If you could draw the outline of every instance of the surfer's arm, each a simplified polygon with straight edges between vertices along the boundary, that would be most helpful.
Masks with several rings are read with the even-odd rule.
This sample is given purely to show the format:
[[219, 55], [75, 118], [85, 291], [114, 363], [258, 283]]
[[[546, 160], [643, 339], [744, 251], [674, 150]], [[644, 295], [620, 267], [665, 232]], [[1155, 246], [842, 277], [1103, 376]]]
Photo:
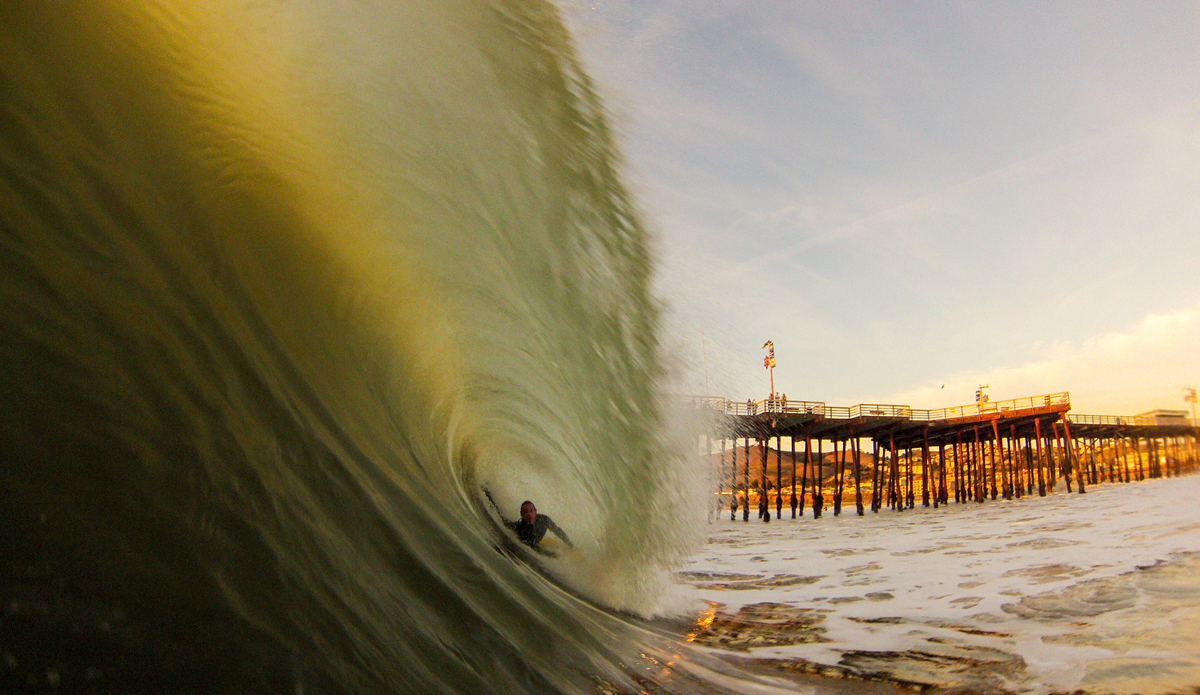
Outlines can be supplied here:
[[511, 530], [516, 530], [519, 521], [508, 521], [504, 516], [499, 506], [492, 497], [489, 490], [487, 488], [483, 488], [485, 495], [496, 511], [499, 518], [503, 525]]
[[507, 525], [510, 523], [504, 519], [503, 513], [499, 506], [491, 495], [489, 490], [486, 487], [482, 489], [487, 499], [492, 505], [495, 509], [501, 520], [503, 522]]
[[570, 540], [565, 532], [552, 520], [547, 517], [547, 528], [552, 531], [561, 538], [564, 543], [569, 547], [574, 548], [573, 544]]

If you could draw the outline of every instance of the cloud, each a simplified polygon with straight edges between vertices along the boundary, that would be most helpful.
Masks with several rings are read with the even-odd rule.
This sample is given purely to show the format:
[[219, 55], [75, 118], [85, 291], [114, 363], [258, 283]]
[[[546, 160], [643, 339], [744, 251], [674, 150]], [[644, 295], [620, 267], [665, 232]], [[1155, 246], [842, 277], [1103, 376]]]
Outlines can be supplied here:
[[1148, 315], [1130, 330], [1096, 335], [1077, 344], [1055, 343], [1043, 348], [1044, 358], [1016, 367], [1000, 367], [976, 373], [960, 373], [918, 388], [885, 396], [881, 402], [908, 404], [921, 408], [933, 408], [970, 403], [977, 385], [988, 383], [993, 400], [1031, 396], [1060, 391], [1071, 391], [1072, 411], [1079, 413], [1121, 415], [1134, 414], [1157, 408], [1183, 409], [1187, 406], [1182, 400], [1183, 387], [1200, 385], [1200, 363], [1197, 359], [1200, 346], [1200, 306], [1169, 313]]

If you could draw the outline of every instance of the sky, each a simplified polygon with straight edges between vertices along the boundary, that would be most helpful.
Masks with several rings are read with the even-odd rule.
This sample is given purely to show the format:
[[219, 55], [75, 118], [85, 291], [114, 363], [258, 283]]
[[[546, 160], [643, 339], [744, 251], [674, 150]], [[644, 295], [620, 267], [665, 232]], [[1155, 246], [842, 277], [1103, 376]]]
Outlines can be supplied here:
[[656, 290], [667, 307], [665, 339], [677, 391], [742, 399], [765, 397], [770, 388], [761, 345], [769, 338], [775, 345], [774, 389], [793, 399], [843, 405], [886, 402], [930, 409], [970, 403], [982, 383], [993, 401], [1069, 390], [1075, 413], [1132, 414], [1156, 408], [1187, 409], [1182, 390], [1200, 381], [1200, 2], [775, 2], [768, 0], [562, 0], [562, 8], [615, 127], [630, 188], [657, 248]]

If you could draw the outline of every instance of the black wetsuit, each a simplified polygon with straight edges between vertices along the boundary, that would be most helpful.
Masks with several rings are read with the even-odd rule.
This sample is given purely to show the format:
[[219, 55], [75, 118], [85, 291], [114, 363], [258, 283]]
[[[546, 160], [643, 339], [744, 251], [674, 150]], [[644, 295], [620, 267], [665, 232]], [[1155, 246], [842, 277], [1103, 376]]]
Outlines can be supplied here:
[[533, 523], [527, 523], [522, 519], [514, 522], [504, 521], [506, 526], [515, 531], [520, 541], [525, 544], [536, 549], [544, 537], [548, 530], [553, 530], [569, 547], [571, 543], [563, 530], [547, 515], [537, 514]]

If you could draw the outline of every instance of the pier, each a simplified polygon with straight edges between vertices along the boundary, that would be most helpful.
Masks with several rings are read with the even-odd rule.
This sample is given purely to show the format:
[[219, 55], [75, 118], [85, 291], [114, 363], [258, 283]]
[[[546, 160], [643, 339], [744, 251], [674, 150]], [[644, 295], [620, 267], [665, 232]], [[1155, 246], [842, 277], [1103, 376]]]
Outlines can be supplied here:
[[763, 522], [782, 517], [786, 506], [794, 519], [810, 510], [815, 519], [830, 510], [838, 516], [846, 505], [853, 505], [858, 516], [886, 507], [898, 511], [916, 507], [985, 501], [1051, 493], [1061, 484], [1069, 492], [1086, 493], [1089, 486], [1195, 473], [1200, 459], [1200, 429], [1181, 411], [1157, 411], [1130, 417], [1070, 414], [1070, 394], [1063, 392], [1031, 397], [925, 411], [901, 405], [872, 404], [838, 407], [819, 402], [790, 400], [785, 397], [741, 402], [721, 398], [691, 397], [687, 403], [701, 415], [706, 431], [700, 444], [716, 483], [716, 510], [748, 521], [752, 507]]

